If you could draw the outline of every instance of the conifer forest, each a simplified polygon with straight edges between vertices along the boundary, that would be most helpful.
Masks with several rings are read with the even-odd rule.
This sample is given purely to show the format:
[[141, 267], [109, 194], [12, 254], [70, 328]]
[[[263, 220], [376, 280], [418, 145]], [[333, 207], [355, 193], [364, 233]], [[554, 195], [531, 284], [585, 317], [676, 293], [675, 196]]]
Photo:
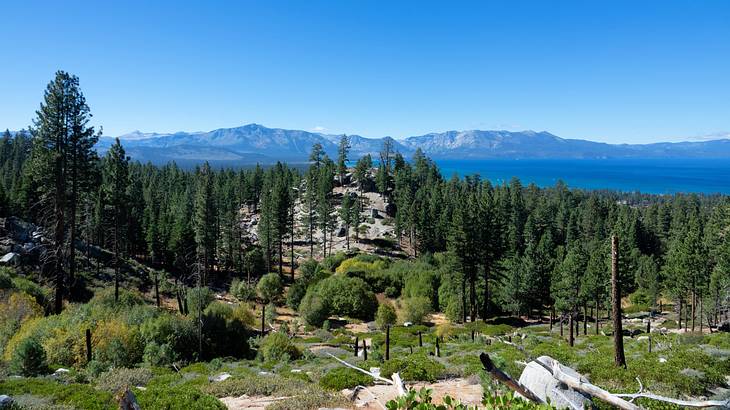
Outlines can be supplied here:
[[[308, 162], [232, 167], [142, 163], [129, 157], [120, 138], [104, 152], [95, 148], [103, 130], [94, 121], [77, 76], [59, 70], [48, 84], [33, 120], [26, 129], [0, 135], [0, 389], [10, 408], [149, 409], [267, 408], [272, 409], [367, 408], [407, 409], [516, 408], [720, 408], [730, 401], [730, 197], [722, 194], [651, 194], [572, 188], [560, 181], [546, 188], [512, 179], [495, 183], [478, 175], [447, 175], [421, 150], [404, 157], [387, 138], [377, 153], [353, 156], [349, 137], [342, 135], [335, 157], [314, 143]], [[581, 387], [560, 379], [578, 373]], [[547, 378], [557, 386], [535, 391]], [[539, 366], [542, 356], [557, 364]], [[587, 383], [599, 390], [580, 389]]]

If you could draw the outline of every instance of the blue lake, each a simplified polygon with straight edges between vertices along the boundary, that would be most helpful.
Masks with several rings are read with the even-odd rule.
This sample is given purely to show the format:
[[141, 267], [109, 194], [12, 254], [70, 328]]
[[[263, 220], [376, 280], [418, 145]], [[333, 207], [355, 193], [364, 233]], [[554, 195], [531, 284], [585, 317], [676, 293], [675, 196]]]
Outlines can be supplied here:
[[571, 188], [594, 189], [606, 189], [629, 192], [639, 191], [644, 193], [667, 194], [685, 192], [730, 194], [730, 159], [525, 159], [519, 160], [491, 159], [489, 160], [436, 160], [444, 177], [449, 178], [455, 173], [460, 176], [476, 174], [495, 183], [509, 182], [512, 177], [518, 177], [524, 185], [532, 183], [542, 187], [552, 186], [561, 179]]

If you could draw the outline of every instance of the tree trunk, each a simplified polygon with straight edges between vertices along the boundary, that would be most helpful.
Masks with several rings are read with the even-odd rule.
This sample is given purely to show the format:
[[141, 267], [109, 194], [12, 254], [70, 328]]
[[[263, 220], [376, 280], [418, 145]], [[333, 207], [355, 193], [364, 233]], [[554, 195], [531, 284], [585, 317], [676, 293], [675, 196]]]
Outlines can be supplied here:
[[701, 334], [703, 331], [703, 311], [702, 300], [702, 296], [701, 291], [698, 298], [699, 308], [699, 330]]
[[626, 368], [626, 361], [624, 351], [621, 312], [621, 294], [618, 267], [619, 258], [618, 249], [618, 237], [614, 235], [611, 239], [611, 274], [612, 296], [614, 339], [614, 360], [616, 366]]
[[595, 305], [595, 334], [598, 335], [599, 333], [599, 298], [600, 297], [596, 296]]
[[155, 274], [155, 279], [154, 284], [155, 288], [155, 292], [156, 306], [159, 308], [161, 305], [159, 291], [159, 275], [156, 271]]
[[569, 317], [569, 346], [573, 347], [574, 345], [574, 308], [572, 308]]
[[680, 329], [681, 331], [682, 325], [682, 302], [681, 298], [679, 298], [678, 303], [679, 307], [678, 312], [678, 329]]
[[474, 269], [473, 269], [469, 276], [470, 278], [470, 316], [471, 322], [475, 322], [477, 319], [476, 293], [476, 273]]
[[118, 302], [119, 296], [120, 267], [119, 254], [119, 222], [118, 211], [119, 210], [115, 209], [114, 224], [114, 247], [115, 269], [115, 302]]
[[695, 318], [697, 315], [697, 294], [693, 288], [692, 290], [692, 332], [696, 331], [695, 330]]
[[463, 323], [467, 323], [467, 305], [466, 284], [466, 278], [464, 274], [462, 277], [461, 285], [462, 291], [462, 308], [463, 310], [462, 314], [463, 318]]
[[587, 301], [584, 301], [584, 316], [583, 325], [584, 335], [587, 335], [587, 331], [588, 315], [588, 306]]
[[483, 313], [483, 320], [486, 321], [488, 317], [489, 311], [489, 265], [485, 263], [484, 268], [484, 290]]

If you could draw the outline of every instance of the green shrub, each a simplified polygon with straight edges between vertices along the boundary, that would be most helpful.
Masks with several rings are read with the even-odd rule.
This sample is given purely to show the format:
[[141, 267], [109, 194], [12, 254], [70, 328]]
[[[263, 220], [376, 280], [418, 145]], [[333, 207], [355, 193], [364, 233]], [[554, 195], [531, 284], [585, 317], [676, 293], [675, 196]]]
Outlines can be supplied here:
[[230, 287], [229, 292], [239, 300], [242, 301], [249, 301], [255, 299], [256, 293], [255, 289], [251, 286], [250, 286], [245, 282], [238, 279], [234, 279]]
[[10, 268], [6, 267], [0, 267], [0, 289], [11, 289], [13, 286], [11, 275], [11, 273], [14, 271]]
[[400, 295], [400, 291], [397, 287], [393, 286], [389, 286], [385, 288], [384, 293], [388, 298], [396, 298]]
[[232, 396], [236, 397], [244, 395], [253, 396], [290, 396], [294, 395], [299, 396], [310, 386], [310, 384], [296, 378], [284, 377], [277, 375], [266, 375], [248, 374], [241, 378], [230, 378], [221, 382], [215, 383], [205, 387], [203, 391], [216, 397], [227, 397]]
[[11, 370], [23, 376], [35, 376], [43, 374], [48, 371], [48, 365], [46, 361], [46, 353], [41, 344], [35, 338], [28, 338], [21, 342], [15, 351], [11, 363]]
[[403, 322], [411, 322], [415, 324], [419, 324], [424, 322], [425, 318], [431, 311], [431, 300], [425, 297], [419, 296], [404, 299], [402, 312], [403, 318]]
[[93, 358], [100, 362], [108, 364], [115, 367], [132, 367], [142, 360], [144, 351], [144, 341], [137, 327], [130, 326], [118, 319], [113, 319], [99, 323], [92, 335], [93, 351]]
[[144, 386], [152, 379], [153, 375], [152, 370], [145, 368], [116, 368], [107, 371], [99, 375], [96, 381], [96, 387], [100, 389], [111, 393], [115, 393], [128, 387], [133, 387]]
[[170, 364], [178, 360], [192, 360], [197, 351], [198, 341], [196, 330], [191, 318], [172, 313], [162, 315], [148, 320], [141, 325], [141, 333], [146, 345], [144, 352], [144, 358], [145, 362], [155, 365], [161, 366]]
[[374, 382], [373, 378], [363, 373], [351, 368], [345, 367], [338, 367], [329, 371], [320, 379], [319, 384], [324, 388], [329, 390], [338, 391], [348, 388], [352, 388], [359, 385], [365, 386], [370, 385]]
[[302, 353], [299, 350], [286, 335], [278, 332], [275, 332], [268, 335], [263, 339], [259, 350], [264, 361], [267, 362], [285, 361], [298, 359]]
[[276, 307], [273, 303], [269, 303], [266, 307], [265, 316], [265, 322], [268, 324], [273, 324], [275, 321], [277, 317], [277, 312]]
[[301, 301], [306, 294], [308, 285], [304, 282], [300, 280], [296, 280], [288, 289], [286, 302], [287, 306], [294, 310], [298, 310], [300, 305]]
[[395, 309], [391, 304], [386, 302], [379, 305], [378, 308], [375, 321], [377, 326], [382, 330], [388, 325], [394, 325], [397, 319], [397, 315]]
[[320, 327], [329, 316], [330, 314], [329, 306], [326, 300], [313, 289], [306, 293], [299, 306], [299, 311], [300, 315], [305, 322], [306, 323], [312, 326]]
[[195, 288], [189, 289], [187, 293], [186, 300], [187, 305], [190, 315], [197, 311], [200, 306], [204, 311], [208, 306], [215, 299], [213, 292], [209, 288], [205, 287], [201, 287], [199, 288]]
[[142, 409], [175, 409], [198, 410], [218, 409], [225, 410], [226, 406], [214, 397], [202, 392], [197, 388], [191, 386], [181, 385], [175, 385], [171, 386], [156, 386], [152, 388], [149, 387], [145, 390], [134, 390], [138, 403]]
[[347, 258], [344, 252], [338, 252], [334, 255], [330, 255], [323, 259], [321, 263], [321, 266], [328, 271], [333, 272], [338, 268], [343, 261]]
[[383, 377], [390, 378], [392, 374], [398, 372], [403, 380], [412, 381], [423, 381], [434, 382], [445, 370], [445, 366], [423, 354], [415, 354], [402, 358], [394, 358], [383, 363], [381, 367], [381, 374]]
[[417, 263], [415, 267], [419, 267], [407, 275], [402, 294], [404, 298], [422, 297], [426, 298], [430, 301], [432, 310], [438, 309], [438, 302], [439, 276], [437, 272], [433, 270], [430, 266], [422, 263]]
[[31, 395], [50, 399], [55, 405], [65, 405], [72, 406], [72, 408], [94, 410], [112, 410], [120, 408], [114, 402], [111, 394], [106, 392], [95, 389], [89, 385], [72, 383], [67, 384], [58, 382], [47, 378], [27, 378], [23, 379], [16, 379], [0, 380], [0, 391], [12, 397], [27, 396]]
[[280, 277], [277, 273], [272, 272], [263, 276], [259, 281], [256, 288], [258, 295], [264, 302], [269, 303], [274, 302], [282, 295], [283, 289], [283, 284]]
[[373, 317], [377, 308], [377, 300], [373, 292], [371, 292], [365, 282], [359, 278], [353, 278], [341, 275], [333, 275], [319, 282], [315, 287], [316, 292], [323, 297], [330, 309], [330, 313], [365, 320], [371, 320]]
[[89, 302], [90, 305], [97, 309], [102, 308], [106, 308], [114, 310], [123, 310], [135, 306], [144, 305], [145, 303], [144, 299], [138, 292], [134, 292], [124, 289], [119, 289], [119, 295], [118, 300], [115, 300], [115, 293], [113, 288], [106, 288], [97, 292]]
[[[408, 410], [412, 409], [425, 410], [471, 410], [473, 407], [468, 407], [462, 404], [457, 400], [448, 395], [442, 398], [443, 404], [437, 405], [433, 403], [432, 390], [424, 387], [417, 391], [414, 389], [409, 390], [406, 395], [391, 400], [386, 403], [387, 410]], [[536, 404], [516, 396], [511, 391], [499, 396], [493, 395], [489, 392], [485, 392], [481, 403], [485, 409], [494, 410], [551, 410], [552, 406], [545, 404]]]
[[629, 298], [630, 302], [634, 305], [640, 305], [647, 306], [651, 304], [652, 302], [650, 295], [644, 290], [640, 288], [630, 295], [629, 294]]
[[246, 325], [241, 318], [235, 315], [236, 311], [230, 306], [219, 302], [215, 302], [210, 304], [203, 314], [202, 320], [203, 326], [202, 330], [204, 347], [202, 359], [210, 359], [221, 356], [244, 357], [249, 351], [248, 340], [248, 335]]

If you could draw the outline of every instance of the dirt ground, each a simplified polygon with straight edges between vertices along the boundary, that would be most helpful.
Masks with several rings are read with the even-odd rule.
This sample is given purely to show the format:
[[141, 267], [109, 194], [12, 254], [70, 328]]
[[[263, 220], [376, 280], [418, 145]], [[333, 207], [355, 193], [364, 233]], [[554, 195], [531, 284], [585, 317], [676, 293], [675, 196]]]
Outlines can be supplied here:
[[[431, 389], [434, 402], [438, 404], [442, 403], [442, 398], [446, 395], [456, 398], [464, 404], [473, 406], [480, 404], [483, 394], [483, 390], [478, 381], [468, 379], [458, 378], [429, 383], [417, 383], [406, 386], [418, 390], [424, 387]], [[396, 397], [396, 389], [389, 385], [375, 385], [359, 391], [353, 403], [353, 408], [357, 409], [376, 410], [382, 410], [386, 402]], [[350, 397], [352, 390], [344, 390], [343, 394]]]
[[[458, 378], [430, 383], [415, 383], [406, 387], [420, 390], [423, 386], [432, 389], [432, 395], [435, 403], [442, 403], [442, 398], [446, 395], [456, 398], [464, 404], [471, 405], [480, 405], [483, 392], [481, 385], [476, 381], [468, 379]], [[386, 402], [396, 397], [396, 390], [391, 385], [376, 385], [359, 390], [352, 404], [349, 409], [382, 410]], [[252, 397], [245, 395], [238, 397], [227, 397], [220, 399], [229, 410], [263, 410], [269, 405], [277, 401], [285, 399], [288, 397], [278, 397], [264, 396]], [[341, 394], [351, 398], [352, 390], [344, 389]]]

